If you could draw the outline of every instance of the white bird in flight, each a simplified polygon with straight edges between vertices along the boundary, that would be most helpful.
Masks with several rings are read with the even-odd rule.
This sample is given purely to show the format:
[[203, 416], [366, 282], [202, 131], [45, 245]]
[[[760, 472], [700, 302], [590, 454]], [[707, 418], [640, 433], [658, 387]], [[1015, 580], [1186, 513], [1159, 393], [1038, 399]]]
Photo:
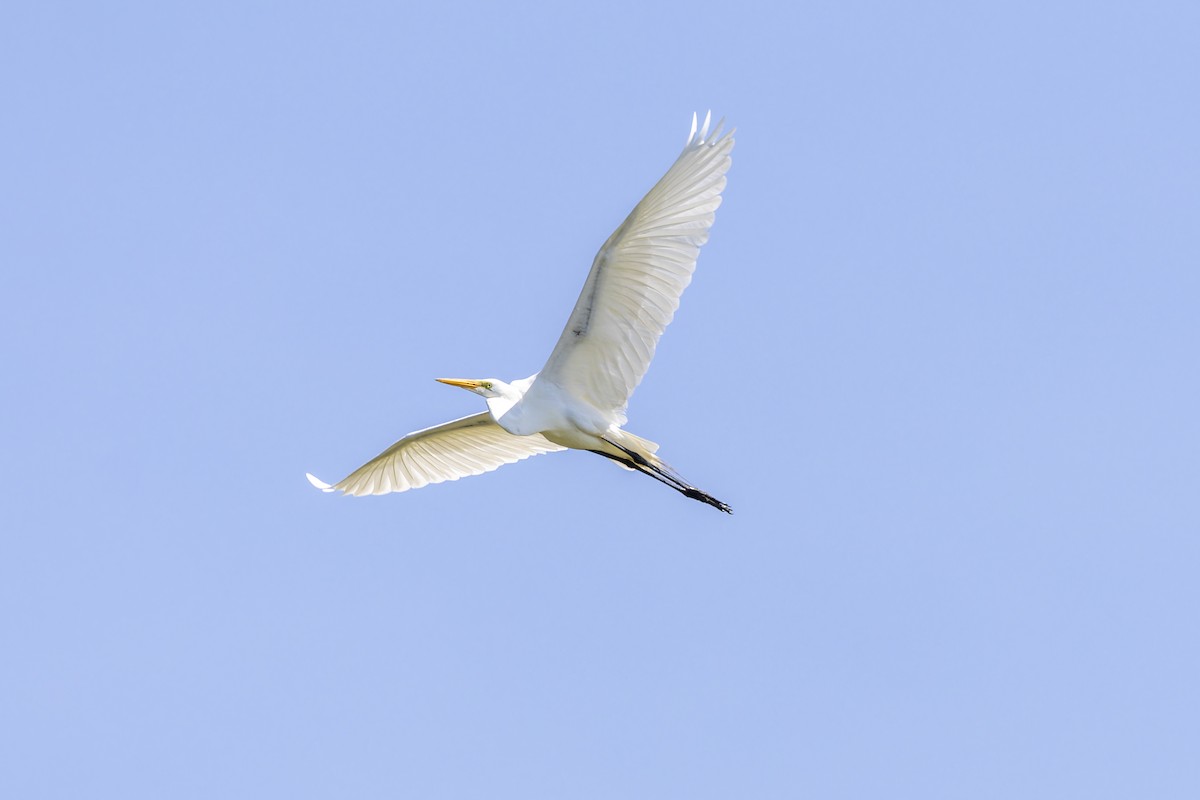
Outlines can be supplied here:
[[733, 129], [722, 135], [723, 121], [709, 134], [710, 113], [698, 133], [695, 114], [688, 140], [678, 159], [601, 247], [566, 326], [541, 372], [510, 383], [497, 379], [436, 379], [485, 397], [489, 410], [408, 434], [333, 486], [307, 474], [312, 485], [328, 493], [337, 490], [353, 496], [386, 494], [483, 473], [537, 454], [570, 449], [587, 450], [609, 458], [622, 467], [649, 475], [685, 495], [731, 514], [731, 507], [686, 482], [656, 454], [659, 445], [623, 430], [628, 400], [648, 369], [659, 339], [675, 313], [720, 204], [734, 144]]

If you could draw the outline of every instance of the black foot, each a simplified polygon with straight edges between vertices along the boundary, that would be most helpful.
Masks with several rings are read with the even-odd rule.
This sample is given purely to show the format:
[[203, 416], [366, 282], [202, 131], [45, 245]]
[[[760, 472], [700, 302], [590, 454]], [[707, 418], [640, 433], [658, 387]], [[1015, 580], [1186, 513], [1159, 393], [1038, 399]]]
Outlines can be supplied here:
[[683, 493], [688, 497], [706, 503], [728, 514], [732, 514], [732, 510], [730, 506], [698, 489], [689, 486]]

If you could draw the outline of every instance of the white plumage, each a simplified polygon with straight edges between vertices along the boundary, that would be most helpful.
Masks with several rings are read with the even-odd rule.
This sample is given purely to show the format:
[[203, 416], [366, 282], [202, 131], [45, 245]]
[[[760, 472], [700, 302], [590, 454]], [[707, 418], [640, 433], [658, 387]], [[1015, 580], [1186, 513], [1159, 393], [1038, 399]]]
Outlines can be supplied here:
[[550, 442], [540, 435], [514, 436], [499, 426], [489, 412], [483, 412], [409, 434], [332, 487], [309, 474], [308, 478], [313, 485], [325, 491], [341, 490], [355, 496], [399, 492], [462, 477], [481, 474], [537, 454], [567, 449]]
[[579, 298], [558, 341], [541, 372], [520, 381], [438, 379], [485, 396], [489, 411], [409, 434], [333, 486], [308, 475], [311, 484], [325, 491], [339, 490], [351, 495], [386, 494], [483, 473], [537, 454], [569, 448], [590, 450], [657, 479], [684, 494], [728, 512], [730, 507], [685, 482], [656, 455], [659, 446], [623, 430], [629, 398], [646, 373], [662, 333], [669, 324], [692, 277], [700, 247], [707, 241], [725, 183], [734, 141], [732, 130], [722, 135], [721, 123], [709, 134], [709, 115], [698, 130], [695, 115], [688, 141], [678, 159], [598, 251]]
[[674, 164], [600, 248], [576, 306], [540, 375], [599, 408], [618, 410], [619, 425], [625, 422], [624, 413], [629, 397], [645, 375], [660, 338], [679, 307], [681, 295], [691, 281], [700, 247], [706, 243], [725, 184], [733, 144], [732, 131], [721, 138], [721, 122], [710, 138], [708, 117], [698, 134], [695, 117], [687, 145]]

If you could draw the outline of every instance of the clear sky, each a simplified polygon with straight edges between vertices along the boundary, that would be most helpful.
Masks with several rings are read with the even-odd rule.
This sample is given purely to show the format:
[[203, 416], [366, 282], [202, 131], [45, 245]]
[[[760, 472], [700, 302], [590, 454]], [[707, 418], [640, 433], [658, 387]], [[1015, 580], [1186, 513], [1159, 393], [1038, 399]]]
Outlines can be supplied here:
[[[0, 27], [0, 348], [4, 366], [0, 615], [0, 796], [16, 798], [1107, 798], [1200, 796], [1200, 9], [1196, 2], [448, 3], [35, 3], [10, 4]], [[739, 128], [725, 201], [683, 304], [630, 408], [630, 430], [657, 441], [683, 476], [735, 507], [732, 518], [586, 453], [545, 455], [488, 475], [383, 498], [347, 499], [313, 491], [303, 473], [336, 480], [406, 432], [483, 409], [482, 401], [434, 377], [523, 377], [539, 369], [575, 300], [595, 250], [679, 153], [694, 111], [710, 108]]]

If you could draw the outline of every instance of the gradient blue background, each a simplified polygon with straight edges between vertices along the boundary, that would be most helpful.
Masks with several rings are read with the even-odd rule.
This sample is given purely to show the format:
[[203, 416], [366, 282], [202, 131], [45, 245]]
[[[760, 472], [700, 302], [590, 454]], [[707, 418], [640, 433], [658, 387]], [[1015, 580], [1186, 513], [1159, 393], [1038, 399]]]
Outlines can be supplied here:
[[[0, 561], [0, 796], [18, 798], [795, 798], [1179, 798], [1200, 796], [1200, 369], [1200, 7], [1193, 3], [459, 3], [37, 3], [7, 5], [0, 28], [3, 522]], [[436, 376], [522, 377], [538, 369], [565, 320], [597, 247], [678, 154], [694, 111], [712, 107], [740, 129], [727, 193], [692, 286], [630, 411], [630, 429], [657, 441], [684, 476], [735, 506], [731, 518], [586, 454], [559, 454], [409, 494], [351, 501], [314, 492], [302, 473], [337, 479], [405, 432], [483, 408], [476, 397], [432, 382]]]

